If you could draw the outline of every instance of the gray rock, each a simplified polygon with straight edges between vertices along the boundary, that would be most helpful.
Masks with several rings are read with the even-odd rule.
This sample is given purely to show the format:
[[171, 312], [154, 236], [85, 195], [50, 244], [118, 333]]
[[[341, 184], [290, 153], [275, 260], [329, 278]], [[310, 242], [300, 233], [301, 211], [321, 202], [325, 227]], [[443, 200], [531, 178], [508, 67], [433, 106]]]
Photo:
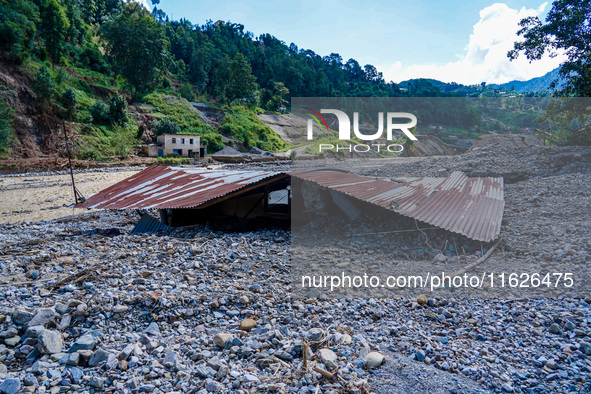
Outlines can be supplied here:
[[129, 344], [119, 353], [118, 358], [120, 360], [128, 360], [129, 358], [132, 354], [135, 348], [135, 345], [133, 344]]
[[123, 313], [128, 311], [129, 307], [126, 305], [115, 305], [113, 308], [113, 313]]
[[51, 367], [51, 364], [47, 362], [38, 360], [31, 366], [31, 372], [37, 375], [45, 374], [47, 370]]
[[242, 378], [246, 382], [259, 382], [260, 380], [258, 377], [249, 373], [245, 373]]
[[125, 386], [133, 390], [138, 388], [139, 386], [139, 382], [137, 378], [138, 377], [133, 376], [133, 377], [126, 381]]
[[553, 334], [560, 334], [562, 330], [561, 331], [561, 327], [556, 323], [552, 323], [548, 330], [548, 331]]
[[118, 360], [114, 353], [109, 353], [109, 354], [105, 363], [105, 368], [107, 369], [111, 369], [117, 366], [118, 362]]
[[321, 361], [331, 370], [335, 369], [337, 367], [336, 363], [337, 359], [337, 356], [332, 350], [325, 348], [318, 350], [318, 355]]
[[172, 368], [173, 367], [176, 360], [178, 359], [179, 355], [176, 351], [170, 351], [166, 353], [166, 354], [163, 361], [163, 365], [168, 368]]
[[379, 366], [383, 363], [384, 359], [384, 357], [381, 353], [377, 352], [370, 352], [363, 358], [366, 362], [366, 367], [367, 369], [371, 369], [375, 368]]
[[102, 330], [94, 330], [88, 332], [76, 340], [72, 346], [68, 351], [69, 353], [76, 352], [79, 350], [94, 350], [98, 343], [100, 338], [102, 337]]
[[84, 375], [82, 369], [75, 367], [71, 367], [66, 370], [68, 374], [72, 379], [73, 382], [78, 383], [81, 381]]
[[9, 378], [4, 380], [0, 386], [0, 391], [4, 394], [16, 394], [19, 392], [21, 385], [20, 380], [15, 378]]
[[415, 356], [416, 360], [420, 362], [424, 361], [424, 360], [426, 356], [424, 352], [420, 350], [418, 350], [417, 352], [416, 350]]
[[433, 260], [434, 262], [445, 263], [447, 261], [447, 257], [444, 255], [440, 253], [436, 255]]
[[32, 374], [27, 374], [23, 380], [23, 384], [26, 386], [38, 386], [38, 382], [36, 377]]
[[196, 375], [203, 379], [204, 379], [211, 375], [210, 372], [210, 370], [214, 372], [212, 369], [206, 366], [202, 365], [197, 365], [199, 366], [194, 367], [194, 371]]
[[213, 338], [214, 343], [218, 346], [222, 348], [223, 348], [235, 338], [233, 334], [223, 333], [217, 333]]
[[320, 341], [324, 336], [324, 332], [322, 329], [316, 328], [312, 328], [308, 333], [308, 339], [311, 341], [315, 341], [313, 342]]
[[222, 386], [217, 382], [214, 380], [210, 378], [206, 380], [205, 390], [206, 388], [207, 392], [214, 393], [216, 393], [222, 390]]
[[32, 319], [34, 315], [30, 312], [20, 308], [15, 311], [14, 311], [12, 315], [12, 319], [16, 325], [22, 325], [26, 324]]
[[31, 326], [30, 324], [25, 332], [25, 334], [26, 336], [32, 338], [36, 338], [46, 329], [42, 326]]
[[151, 322], [148, 326], [145, 331], [145, 335], [146, 334], [156, 337], [159, 337], [161, 334], [158, 324], [155, 322]]
[[225, 365], [220, 365], [218, 371], [217, 369], [216, 379], [221, 380], [227, 376], [229, 372], [229, 367]]
[[80, 360], [80, 354], [77, 352], [73, 353], [67, 353], [60, 361], [60, 363], [72, 366], [76, 366], [79, 364]]
[[97, 388], [101, 388], [104, 386], [105, 380], [104, 378], [94, 376], [89, 380], [89, 384], [93, 387]]
[[207, 366], [217, 371], [219, 370], [219, 369], [223, 364], [222, 360], [220, 360], [220, 358], [216, 356], [214, 356], [207, 361]]
[[136, 356], [131, 356], [128, 363], [129, 367], [133, 368], [134, 367], [139, 363], [139, 358]]
[[50, 322], [54, 322], [55, 318], [59, 317], [54, 308], [42, 308], [44, 309], [39, 309], [32, 319], [28, 323], [28, 327], [37, 326], [41, 326], [46, 327]]
[[38, 336], [38, 340], [37, 347], [38, 351], [43, 354], [53, 354], [60, 353], [64, 348], [64, 344], [63, 339], [61, 333], [56, 331], [50, 330], [45, 330]]
[[89, 367], [94, 367], [103, 362], [107, 361], [111, 353], [99, 348], [94, 352], [90, 358], [88, 363]]
[[59, 326], [60, 330], [64, 330], [68, 328], [70, 326], [71, 320], [71, 316], [70, 314], [66, 314], [64, 315], [63, 315], [60, 321]]
[[12, 337], [4, 339], [4, 343], [9, 346], [12, 347], [16, 346], [20, 341], [21, 339], [21, 337], [17, 335], [17, 336]]

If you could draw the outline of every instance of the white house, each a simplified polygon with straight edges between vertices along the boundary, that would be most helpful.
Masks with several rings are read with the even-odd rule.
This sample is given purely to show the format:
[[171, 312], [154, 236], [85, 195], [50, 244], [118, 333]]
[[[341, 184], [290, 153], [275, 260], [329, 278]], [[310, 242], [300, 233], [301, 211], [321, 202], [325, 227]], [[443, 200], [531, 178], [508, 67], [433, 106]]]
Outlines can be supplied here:
[[189, 134], [164, 134], [157, 137], [157, 144], [145, 145], [141, 147], [142, 151], [147, 155], [152, 157], [169, 155], [170, 154], [178, 154], [182, 157], [204, 157], [206, 153], [206, 147], [201, 147], [200, 142], [200, 136]]

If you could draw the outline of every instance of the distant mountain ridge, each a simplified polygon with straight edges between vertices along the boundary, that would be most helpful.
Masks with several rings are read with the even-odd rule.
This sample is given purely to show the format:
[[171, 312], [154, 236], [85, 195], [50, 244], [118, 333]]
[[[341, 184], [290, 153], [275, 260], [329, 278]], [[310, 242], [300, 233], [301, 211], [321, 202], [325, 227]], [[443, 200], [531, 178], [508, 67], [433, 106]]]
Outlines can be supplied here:
[[[487, 84], [486, 87], [493, 88], [502, 88], [509, 89], [513, 88], [517, 93], [536, 92], [547, 90], [553, 90], [552, 83], [556, 82], [556, 86], [555, 89], [560, 89], [564, 86], [565, 80], [559, 76], [559, 67], [542, 76], [523, 81], [517, 80], [510, 81], [502, 84]], [[454, 82], [450, 83], [446, 83], [435, 79], [425, 78], [418, 78], [403, 81], [397, 84], [401, 88], [407, 88], [413, 83], [419, 81], [429, 82], [429, 83], [445, 92], [452, 92], [466, 89], [469, 86], [460, 84]]]
[[559, 76], [559, 67], [553, 70], [540, 77], [533, 78], [525, 81], [514, 80], [503, 84], [491, 84], [491, 86], [507, 88], [508, 89], [514, 87], [514, 90], [520, 93], [531, 92], [535, 92], [545, 90], [552, 90], [551, 84], [556, 81], [556, 85], [555, 89], [561, 89], [566, 81]]

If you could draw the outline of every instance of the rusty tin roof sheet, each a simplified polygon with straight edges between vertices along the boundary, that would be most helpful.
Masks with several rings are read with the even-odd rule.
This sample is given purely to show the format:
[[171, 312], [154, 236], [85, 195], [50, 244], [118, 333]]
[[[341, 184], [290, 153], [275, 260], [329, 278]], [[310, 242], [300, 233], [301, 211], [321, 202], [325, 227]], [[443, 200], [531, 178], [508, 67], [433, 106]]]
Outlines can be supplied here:
[[[420, 178], [402, 177], [389, 179], [361, 176], [350, 173], [328, 170], [297, 172], [291, 175], [416, 219], [466, 236], [473, 239], [488, 242], [499, 237], [504, 207], [504, 187], [502, 178], [469, 178], [461, 172], [454, 172], [445, 178]], [[85, 203], [75, 206], [81, 208], [116, 209], [185, 208], [197, 207], [269, 182], [288, 177], [288, 173], [260, 171], [212, 170], [191, 168], [152, 166], [92, 196]]]
[[96, 194], [83, 203], [76, 206], [78, 208], [119, 209], [180, 208], [190, 208], [199, 206], [237, 192], [242, 192], [253, 186], [257, 186], [272, 181], [290, 176], [285, 173], [262, 171], [244, 171], [210, 170], [199, 168], [191, 168], [156, 166], [152, 166]]
[[368, 202], [447, 230], [458, 233], [479, 241], [489, 242], [499, 237], [504, 208], [504, 187], [502, 178], [469, 178], [461, 172], [454, 172], [445, 178], [435, 178], [423, 177], [417, 178], [405, 177], [388, 179], [354, 175], [354, 174], [328, 170], [292, 173], [293, 176], [348, 195], [357, 199]]

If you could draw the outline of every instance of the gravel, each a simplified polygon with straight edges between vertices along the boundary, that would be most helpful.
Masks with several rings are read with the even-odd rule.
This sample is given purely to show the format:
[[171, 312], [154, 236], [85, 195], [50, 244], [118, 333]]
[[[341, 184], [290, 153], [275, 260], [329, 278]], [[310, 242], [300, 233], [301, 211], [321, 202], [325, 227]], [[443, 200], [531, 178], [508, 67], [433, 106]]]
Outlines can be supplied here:
[[[134, 212], [100, 212], [44, 222], [5, 223], [0, 225], [0, 393], [114, 392], [192, 393], [223, 392], [394, 392], [591, 392], [591, 295], [577, 294], [553, 298], [509, 297], [496, 299], [445, 297], [420, 294], [387, 298], [327, 298], [321, 294], [302, 300], [292, 296], [290, 231], [266, 229], [237, 233], [218, 232], [202, 227], [178, 229], [166, 235], [128, 235], [139, 218]], [[506, 185], [507, 208], [502, 232], [508, 236], [501, 249], [486, 264], [513, 265], [530, 260], [588, 262], [590, 254], [588, 150], [537, 148], [526, 165], [515, 165]], [[371, 164], [365, 161], [358, 172], [433, 174], [460, 168], [475, 176], [473, 151], [459, 158], [427, 158], [416, 162], [410, 159], [369, 169]], [[518, 153], [506, 151], [505, 160], [480, 152], [492, 175], [509, 174], [504, 162], [520, 161]], [[122, 235], [112, 237], [83, 233], [89, 228], [121, 228]], [[564, 154], [581, 156], [551, 169], [546, 161]], [[445, 253], [427, 256], [442, 265]]]

